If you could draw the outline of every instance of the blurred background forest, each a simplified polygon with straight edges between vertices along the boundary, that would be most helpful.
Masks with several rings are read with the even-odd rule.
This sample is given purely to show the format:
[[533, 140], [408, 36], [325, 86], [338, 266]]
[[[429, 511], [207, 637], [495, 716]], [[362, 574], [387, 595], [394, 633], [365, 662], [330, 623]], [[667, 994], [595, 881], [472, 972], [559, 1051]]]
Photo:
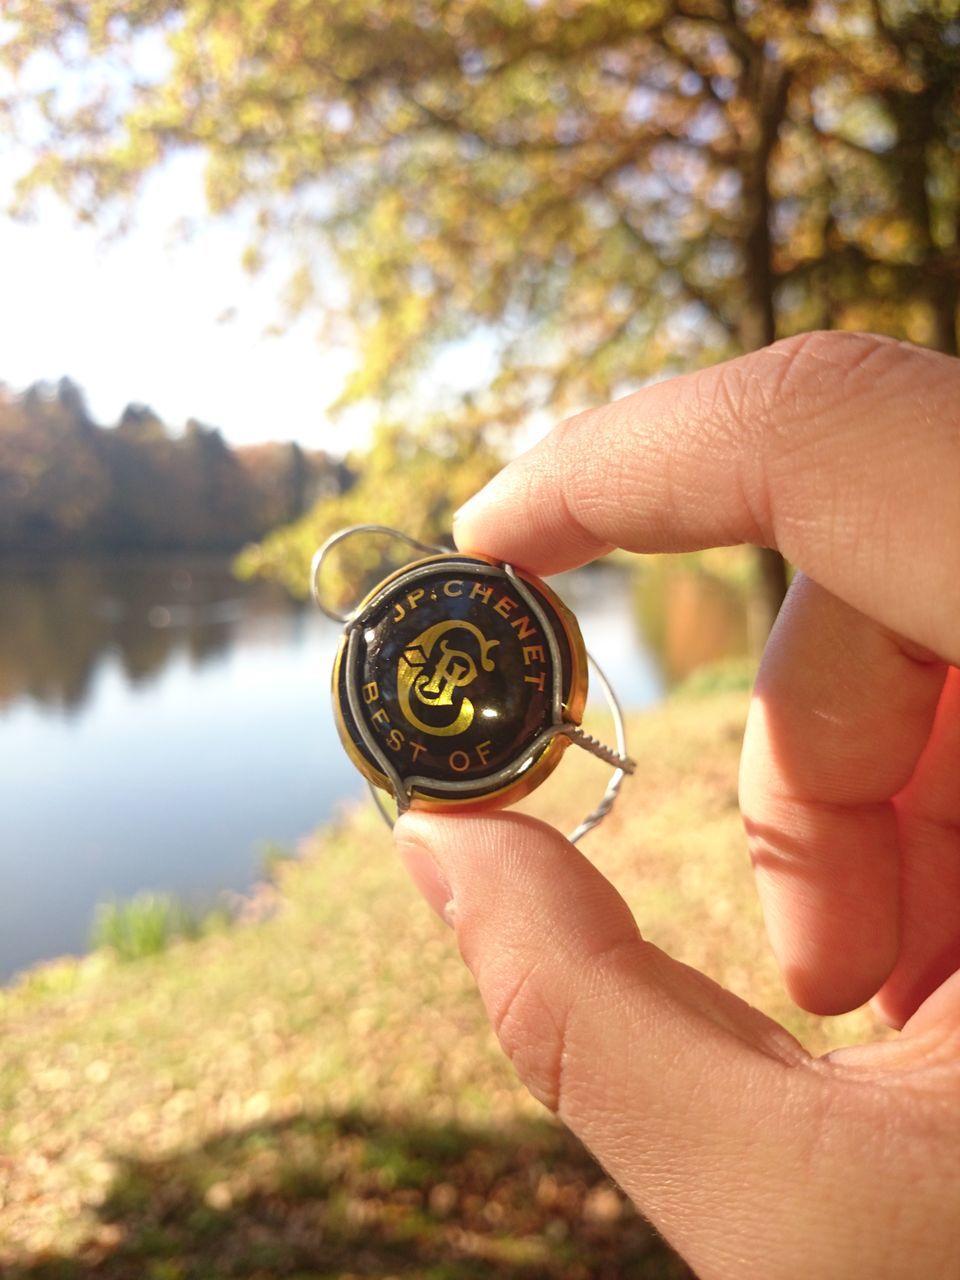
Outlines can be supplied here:
[[[67, 265], [21, 277], [0, 233], [0, 311], [66, 310], [76, 336], [95, 330], [129, 407], [96, 419], [68, 343], [40, 382], [0, 363], [0, 855], [8, 890], [0, 910], [0, 976], [85, 944], [95, 903], [133, 897], [134, 906], [101, 912], [95, 957], [36, 971], [4, 997], [12, 1028], [0, 1123], [14, 1158], [0, 1223], [0, 1261], [10, 1276], [87, 1275], [121, 1275], [126, 1261], [159, 1280], [256, 1273], [257, 1257], [278, 1274], [620, 1276], [623, 1249], [636, 1276], [685, 1275], [588, 1161], [548, 1127], [532, 1128], [465, 988], [447, 989], [442, 948], [424, 920], [409, 924], [384, 844], [363, 818], [341, 815], [360, 787], [337, 745], [325, 692], [337, 631], [304, 606], [311, 553], [336, 528], [372, 520], [436, 542], [448, 539], [452, 512], [504, 462], [564, 416], [663, 378], [817, 328], [871, 329], [958, 355], [960, 316], [960, 0], [235, 0], [8, 0], [0, 16], [0, 175], [10, 228], [39, 236], [66, 212]], [[786, 590], [788, 566], [771, 550], [724, 549], [691, 557], [616, 560], [559, 584], [630, 711], [664, 707], [631, 722], [644, 747], [646, 789], [603, 845], [608, 866], [677, 953], [789, 1021], [759, 949], [736, 863], [735, 746], [754, 663]], [[309, 331], [319, 376], [301, 410], [277, 378], [262, 433], [242, 439], [226, 410], [164, 422], [122, 378], [134, 352], [173, 383], [189, 364], [203, 387], [219, 326], [177, 347], [196, 300], [190, 286], [149, 341], [151, 247], [139, 250], [120, 300], [74, 285], [69, 253], [95, 234], [108, 255], [145, 241], [139, 211], [186, 166], [203, 185], [197, 209], [172, 185], [173, 261], [192, 243], [233, 245], [223, 314], [256, 315], [256, 343], [232, 349], [231, 376]], [[383, 546], [368, 542], [332, 566], [326, 588], [342, 601], [383, 564]], [[321, 820], [341, 824], [313, 844], [315, 859], [262, 892], [250, 890]], [[203, 914], [225, 888], [242, 895], [224, 915], [291, 914], [224, 935]], [[455, 1020], [471, 1060], [442, 1052], [444, 1008]], [[178, 934], [204, 935], [190, 953], [142, 959]], [[405, 928], [418, 940], [416, 973], [390, 947]], [[68, 1153], [66, 1175], [29, 1162], [47, 1150]], [[107, 1009], [91, 1040], [76, 1038], [91, 1009]], [[837, 1034], [807, 1020], [794, 1029], [822, 1044]], [[262, 1062], [238, 1026], [270, 1042]], [[544, 810], [565, 815], [575, 784]], [[124, 954], [154, 969], [110, 968]]]
[[229, 552], [302, 515], [320, 501], [340, 494], [354, 478], [343, 463], [301, 448], [296, 442], [231, 449], [219, 431], [192, 420], [174, 437], [148, 407], [130, 404], [112, 429], [101, 428], [91, 420], [80, 389], [65, 377], [54, 387], [32, 386], [19, 398], [0, 386], [0, 555], [206, 551]]

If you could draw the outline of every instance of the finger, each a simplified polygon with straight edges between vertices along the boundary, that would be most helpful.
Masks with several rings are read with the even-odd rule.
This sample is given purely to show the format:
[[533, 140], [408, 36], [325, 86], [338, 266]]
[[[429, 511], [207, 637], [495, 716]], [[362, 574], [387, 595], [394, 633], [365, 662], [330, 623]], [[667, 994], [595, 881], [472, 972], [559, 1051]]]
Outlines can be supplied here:
[[883, 1087], [890, 1055], [875, 1062], [812, 1062], [782, 1030], [734, 997], [641, 940], [620, 897], [569, 843], [548, 827], [517, 816], [438, 818], [415, 813], [397, 824], [401, 851], [430, 862], [442, 900], [504, 1047], [524, 1079], [553, 1106], [704, 1280], [763, 1274], [766, 1280], [794, 1280], [801, 1257], [806, 1273], [835, 1280], [860, 1273], [887, 1274], [889, 1251], [896, 1241], [917, 1241], [930, 1274], [945, 1274], [953, 1263], [954, 1233], [931, 1235], [930, 1196], [903, 1197], [903, 1187], [929, 1184], [929, 1170], [956, 1165], [949, 1080], [955, 1080], [956, 1037], [927, 1033], [918, 1021], [949, 991], [950, 982], [920, 1010], [912, 1051], [896, 1060], [904, 1067], [936, 1067], [934, 1093], [913, 1087], [905, 1117], [898, 1107], [902, 1091]]
[[909, 783], [896, 802], [902, 852], [900, 945], [897, 964], [877, 998], [876, 1009], [895, 1027], [908, 1020], [927, 997], [960, 968], [960, 670], [952, 667], [937, 708], [932, 734]]
[[942, 602], [956, 598], [960, 559], [960, 361], [887, 339], [839, 332], [806, 334], [722, 365], [654, 385], [563, 423], [535, 448], [511, 464], [462, 510], [454, 528], [458, 543], [547, 574], [582, 563], [616, 546], [639, 552], [675, 551], [742, 542], [774, 546], [835, 595], [953, 662], [960, 662], [960, 632]]
[[769, 936], [790, 994], [803, 1007], [821, 1014], [836, 1014], [861, 1005], [877, 992], [897, 961], [899, 945], [900, 853], [895, 797], [908, 782], [927, 742], [945, 676], [945, 665], [906, 653], [902, 641], [801, 574], [794, 582], [765, 651], [748, 718], [741, 763], [740, 801]]
[[759, 1264], [784, 1248], [783, 1231], [805, 1230], [774, 1221], [766, 1210], [782, 1189], [784, 1169], [809, 1169], [813, 1163], [811, 1117], [818, 1114], [819, 1073], [793, 1039], [751, 1007], [643, 941], [622, 898], [577, 850], [552, 829], [519, 815], [440, 818], [412, 813], [397, 824], [401, 855], [414, 861], [422, 884], [424, 857], [431, 860], [443, 885], [434, 900], [449, 899], [459, 942], [502, 1045], [532, 1093], [560, 1114], [701, 1275], [719, 1275], [717, 1261], [730, 1247], [730, 1178], [735, 1167], [738, 1203], [760, 1207], [737, 1240], [750, 1239], [758, 1267], [744, 1266], [744, 1274], [779, 1274]]

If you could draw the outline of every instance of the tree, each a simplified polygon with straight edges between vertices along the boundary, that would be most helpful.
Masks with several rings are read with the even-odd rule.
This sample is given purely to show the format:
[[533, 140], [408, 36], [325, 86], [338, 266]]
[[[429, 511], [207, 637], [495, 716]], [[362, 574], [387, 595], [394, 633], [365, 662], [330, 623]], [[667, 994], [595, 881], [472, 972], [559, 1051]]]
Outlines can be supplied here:
[[782, 153], [785, 161], [777, 182], [786, 216], [774, 257], [782, 307], [794, 330], [809, 325], [873, 327], [925, 343], [948, 354], [958, 355], [958, 306], [960, 302], [960, 5], [953, 0], [934, 4], [873, 0], [866, 10], [871, 34], [859, 57], [834, 66], [830, 77], [809, 80]]
[[[262, 544], [246, 549], [237, 563], [243, 577], [266, 573], [281, 580], [295, 595], [308, 594], [311, 559], [316, 548], [340, 528], [373, 522], [402, 530], [412, 536], [432, 543], [449, 531], [454, 511], [499, 468], [501, 460], [476, 432], [465, 432], [442, 421], [428, 420], [417, 433], [404, 426], [382, 424], [356, 465], [355, 478], [339, 495], [328, 494], [300, 519], [268, 536]], [[349, 608], [384, 575], [385, 564], [398, 566], [410, 557], [406, 545], [374, 535], [347, 541], [324, 570], [324, 599], [340, 610]]]
[[[118, 93], [83, 95], [69, 78], [61, 92], [20, 94], [10, 111], [39, 111], [50, 140], [20, 188], [22, 197], [51, 186], [87, 217], [97, 217], [176, 148], [203, 149], [212, 211], [249, 207], [257, 229], [247, 257], [253, 268], [279, 244], [302, 247], [290, 304], [322, 306], [331, 329], [353, 328], [363, 358], [341, 399], [341, 407], [368, 398], [409, 415], [445, 347], [480, 333], [496, 357], [497, 375], [455, 410], [464, 429], [499, 429], [619, 394], [644, 380], [745, 350], [810, 324], [859, 324], [955, 348], [960, 278], [956, 0], [853, 0], [837, 7], [805, 0], [544, 0], [254, 0], [218, 7], [201, 0], [155, 0], [135, 7], [117, 0], [10, 0], [5, 58], [15, 68], [41, 48], [89, 71], [102, 58], [135, 57], [145, 36], [166, 41], [170, 66]], [[772, 616], [785, 588], [782, 562], [770, 553], [760, 559]], [[325, 286], [331, 256], [349, 297], [342, 305]]]
[[140, 443], [162, 440], [167, 434], [165, 425], [155, 412], [147, 405], [132, 402], [125, 407], [114, 429], [119, 436]]
[[100, 449], [97, 430], [88, 418], [81, 391], [66, 378], [56, 385], [34, 384], [21, 399], [4, 397], [0, 402], [0, 552], [25, 549], [42, 552], [58, 548], [85, 550], [89, 545], [89, 533], [101, 520], [110, 493], [110, 477]]

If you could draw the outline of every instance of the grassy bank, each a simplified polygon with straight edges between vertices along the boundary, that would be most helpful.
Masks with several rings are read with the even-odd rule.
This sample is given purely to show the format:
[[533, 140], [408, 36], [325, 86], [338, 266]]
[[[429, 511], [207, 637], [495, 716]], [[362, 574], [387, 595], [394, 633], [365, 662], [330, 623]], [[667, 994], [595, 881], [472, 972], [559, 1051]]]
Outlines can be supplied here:
[[[6, 1280], [211, 1280], [226, 1277], [546, 1277], [669, 1277], [687, 1274], [585, 1155], [519, 1087], [498, 1052], [447, 930], [414, 895], [392, 855], [387, 831], [366, 807], [311, 841], [304, 861], [279, 866], [279, 892], [262, 894], [249, 913], [263, 918], [124, 965], [105, 952], [37, 970], [0, 996], [0, 1267]], [[866, 1030], [864, 1013], [822, 1024], [790, 1009], [765, 949], [736, 811], [736, 763], [746, 695], [685, 696], [633, 722], [632, 747], [642, 766], [607, 825], [585, 841], [585, 850], [618, 883], [650, 938], [780, 1018], [814, 1049], [850, 1040]], [[569, 797], [603, 787], [603, 766], [575, 751], [528, 807], [569, 827], [580, 817]]]

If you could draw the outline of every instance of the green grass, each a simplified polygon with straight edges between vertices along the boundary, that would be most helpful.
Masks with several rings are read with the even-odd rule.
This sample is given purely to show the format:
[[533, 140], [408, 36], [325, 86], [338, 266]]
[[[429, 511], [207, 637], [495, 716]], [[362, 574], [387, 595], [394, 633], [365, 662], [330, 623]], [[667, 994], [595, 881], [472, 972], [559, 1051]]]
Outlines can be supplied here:
[[121, 961], [139, 960], [162, 953], [175, 941], [196, 939], [229, 922], [225, 911], [201, 913], [190, 908], [171, 894], [145, 892], [125, 901], [111, 901], [100, 905], [96, 911], [91, 932], [91, 948], [107, 948]]
[[709, 664], [697, 668], [674, 689], [675, 696], [690, 697], [697, 699], [721, 693], [740, 692], [748, 692], [752, 689], [756, 676], [757, 664], [749, 658], [734, 658]]
[[[302, 860], [275, 862], [276, 883], [258, 893], [247, 924], [182, 943], [138, 963], [120, 964], [111, 950], [43, 966], [0, 994], [0, 1271], [6, 1280], [254, 1280], [401, 1276], [421, 1280], [507, 1276], [543, 1280], [664, 1279], [688, 1274], [585, 1153], [521, 1088], [497, 1047], [449, 932], [418, 899], [398, 865], [379, 817], [364, 805], [352, 818], [318, 835]], [[870, 1027], [865, 1013], [825, 1022], [799, 1014], [785, 997], [764, 940], [736, 808], [736, 766], [747, 697], [739, 691], [684, 697], [631, 722], [631, 748], [641, 765], [607, 823], [583, 847], [632, 903], [647, 937], [778, 1017], [815, 1050], [850, 1041]], [[570, 829], [590, 792], [601, 793], [607, 771], [584, 753], [569, 752], [561, 768], [525, 806]]]

